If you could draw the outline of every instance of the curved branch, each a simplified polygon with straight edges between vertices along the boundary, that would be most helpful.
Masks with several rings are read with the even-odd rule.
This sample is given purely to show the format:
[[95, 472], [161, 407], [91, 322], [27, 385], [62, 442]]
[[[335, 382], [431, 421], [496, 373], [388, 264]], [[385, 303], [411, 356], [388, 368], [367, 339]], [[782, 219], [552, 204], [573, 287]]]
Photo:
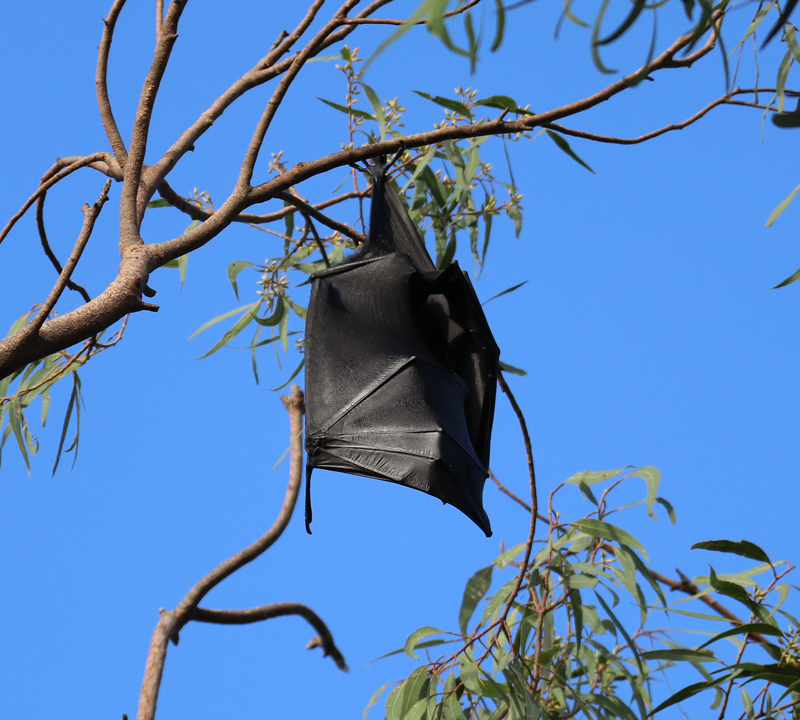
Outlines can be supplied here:
[[531, 443], [525, 418], [514, 396], [505, 380], [503, 373], [498, 371], [498, 381], [501, 388], [506, 395], [518, 420], [522, 433], [528, 467], [531, 498], [530, 527], [524, 555], [514, 589], [510, 594], [499, 617], [503, 623], [520, 589], [528, 567], [533, 544], [538, 513], [538, 500], [536, 482]]
[[287, 527], [296, 503], [302, 478], [302, 418], [304, 411], [303, 393], [297, 385], [292, 385], [290, 396], [281, 398], [290, 415], [290, 436], [292, 440], [289, 473], [290, 477], [284, 501], [277, 518], [270, 529], [254, 543], [230, 558], [209, 573], [192, 588], [174, 611], [161, 610], [161, 615], [151, 640], [140, 698], [137, 720], [154, 720], [159, 691], [167, 652], [168, 643], [170, 639], [177, 644], [179, 630], [191, 620], [198, 604], [209, 591], [236, 570], [255, 559], [273, 544]]
[[219, 624], [248, 624], [289, 615], [298, 615], [307, 621], [319, 634], [309, 642], [307, 649], [318, 647], [323, 648], [323, 657], [331, 657], [339, 669], [348, 672], [348, 666], [342, 654], [336, 646], [330, 631], [322, 619], [312, 610], [303, 604], [290, 602], [282, 602], [244, 610], [219, 610], [203, 608], [195, 608], [190, 620], [201, 622]]
[[[27, 211], [40, 196], [56, 184], [76, 170], [96, 163], [105, 159], [108, 153], [104, 152], [99, 152], [88, 156], [77, 158], [69, 165], [51, 175], [47, 180], [43, 180], [37, 189], [27, 201], [23, 205], [19, 211], [14, 214], [0, 233], [0, 243], [2, 242], [19, 219], [21, 219]], [[58, 161], [55, 165], [59, 165]], [[43, 177], [47, 177], [48, 173]]]
[[[63, 269], [51, 247], [48, 240], [44, 220], [44, 205], [46, 197], [46, 193], [42, 193], [37, 199], [36, 216], [36, 222], [41, 244], [45, 254], [48, 258], [60, 276]], [[91, 298], [86, 289], [69, 279], [67, 282], [66, 287], [81, 294], [85, 302], [89, 302]]]
[[541, 126], [569, 136], [605, 143], [627, 145], [639, 144], [669, 132], [683, 129], [699, 120], [714, 108], [724, 104], [732, 104], [730, 99], [738, 90], [738, 88], [710, 103], [685, 121], [668, 125], [635, 138], [620, 138], [595, 134], [564, 127], [555, 123], [546, 123]]
[[359, 244], [367, 243], [367, 239], [363, 234], [351, 228], [347, 225], [339, 222], [325, 215], [309, 204], [285, 191], [275, 196], [293, 205], [303, 213], [312, 217], [328, 227], [354, 240]]
[[85, 204], [82, 209], [84, 216], [83, 225], [69, 258], [66, 263], [49, 295], [36, 315], [26, 327], [18, 334], [20, 343], [24, 343], [39, 331], [66, 287], [73, 272], [92, 233], [95, 222], [108, 198], [108, 193], [111, 183], [110, 178], [105, 184], [99, 197], [93, 206]]
[[104, 23], [103, 34], [98, 49], [98, 58], [96, 70], [96, 91], [100, 115], [107, 138], [118, 161], [123, 165], [127, 157], [127, 151], [114, 117], [110, 101], [107, 82], [108, 62], [116, 22], [126, 0], [115, 0]]

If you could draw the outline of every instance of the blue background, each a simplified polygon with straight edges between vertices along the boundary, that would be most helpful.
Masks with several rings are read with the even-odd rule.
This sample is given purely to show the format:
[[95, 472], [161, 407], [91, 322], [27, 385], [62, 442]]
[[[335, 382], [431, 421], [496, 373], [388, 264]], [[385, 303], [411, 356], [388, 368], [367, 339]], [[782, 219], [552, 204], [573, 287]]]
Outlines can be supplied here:
[[[791, 206], [771, 230], [763, 226], [769, 213], [797, 183], [797, 134], [761, 124], [761, 111], [723, 106], [683, 131], [631, 148], [570, 141], [596, 175], [570, 160], [544, 135], [509, 147], [526, 219], [518, 241], [509, 222], [499, 222], [477, 290], [482, 300], [526, 279], [526, 286], [485, 306], [505, 361], [528, 370], [527, 378], [508, 377], [531, 428], [541, 499], [577, 470], [656, 465], [664, 477], [660, 493], [676, 507], [678, 525], [648, 519], [640, 506], [618, 519], [648, 546], [655, 569], [705, 575], [710, 556], [688, 546], [706, 538], [750, 539], [776, 559], [800, 558], [798, 530], [798, 286], [767, 291], [800, 266], [796, 229], [800, 206]], [[255, 275], [240, 275], [241, 303], [232, 294], [224, 269], [231, 260], [261, 261], [280, 252], [277, 238], [236, 226], [190, 257], [183, 291], [176, 270], [158, 270], [151, 279], [161, 311], [131, 318], [122, 344], [95, 359], [82, 374], [85, 400], [79, 457], [72, 472], [68, 456], [50, 477], [68, 388], [55, 390], [48, 426], [37, 433], [43, 445], [29, 478], [11, 438], [6, 446], [0, 478], [0, 714], [4, 718], [134, 717], [148, 643], [160, 607], [173, 608], [200, 576], [267, 530], [283, 498], [287, 464], [271, 469], [288, 445], [287, 415], [272, 388], [284, 381], [297, 361], [261, 355], [261, 385], [254, 384], [247, 353], [227, 349], [197, 362], [222, 333], [222, 324], [187, 342], [189, 335], [210, 318], [255, 298]], [[304, 645], [314, 632], [296, 617], [246, 627], [188, 626], [169, 653], [159, 708], [159, 718], [358, 717], [375, 688], [409, 673], [414, 662], [401, 656], [367, 665], [425, 624], [454, 630], [464, 584], [471, 573], [526, 535], [527, 515], [488, 483], [484, 500], [496, 534], [489, 540], [464, 517], [423, 495], [356, 477], [319, 473], [314, 483], [314, 536], [306, 536], [298, 516], [271, 551], [211, 592], [204, 605], [230, 609], [283, 601], [307, 602], [329, 625], [351, 668], [347, 676]], [[17, 211], [56, 157], [107, 149], [94, 100], [94, 66], [105, 2], [8, 4], [2, 29], [0, 216]], [[364, 79], [384, 98], [400, 97], [408, 133], [429, 129], [441, 113], [410, 90], [452, 96], [456, 84], [478, 88], [481, 96], [507, 94], [539, 111], [582, 98], [610, 82], [590, 62], [588, 33], [567, 23], [554, 41], [559, 3], [529, 4], [510, 14], [504, 48], [484, 57], [475, 74], [421, 28], [382, 53]], [[152, 162], [213, 99], [264, 55], [280, 30], [295, 25], [303, 3], [271, 7], [244, 1], [235, 3], [190, 2], [156, 108], [148, 160]], [[691, 69], [667, 71], [565, 125], [629, 138], [687, 117], [726, 91], [718, 51]], [[343, 102], [345, 81], [332, 62], [311, 63], [293, 86], [266, 142], [255, 180], [266, 179], [268, 154], [283, 149], [289, 164], [337, 151], [346, 140], [346, 118], [315, 98]], [[260, 88], [229, 109], [169, 178], [179, 193], [206, 189], [219, 204], [233, 186], [242, 153], [271, 89]], [[41, 252], [31, 212], [0, 247], [0, 326], [6, 327], [46, 296], [56, 275]], [[110, 68], [111, 98], [126, 139], [154, 41], [153, 3], [131, 3], [120, 16]], [[102, 176], [84, 169], [50, 192], [46, 211], [52, 246], [65, 259], [81, 225], [80, 206], [99, 195]], [[119, 187], [114, 188], [74, 279], [97, 295], [116, 274]], [[528, 492], [520, 430], [501, 395], [495, 423], [492, 469], [519, 496]], [[645, 22], [606, 54], [607, 64], [629, 72], [646, 59], [650, 29]], [[188, 222], [174, 210], [149, 212], [143, 232], [148, 243], [175, 237]], [[678, 4], [669, 4], [659, 16], [660, 48], [688, 27]], [[341, 171], [305, 184], [301, 191], [318, 203], [345, 177]], [[390, 31], [363, 28], [348, 42], [366, 56]], [[774, 43], [761, 57], [762, 83], [771, 86], [783, 48]], [[575, 519], [591, 509], [574, 493], [563, 496], [562, 516]], [[483, 146], [502, 180], [506, 178], [501, 144], [494, 139]], [[737, 41], [750, 19], [749, 8], [734, 16], [727, 47]], [[634, 479], [619, 501], [643, 497], [645, 483]], [[753, 83], [746, 51], [739, 84]], [[743, 564], [714, 557], [716, 569], [731, 570]], [[574, 10], [590, 18], [597, 9], [587, 2]], [[333, 214], [353, 223], [353, 207]], [[404, 4], [391, 15], [406, 16], [414, 5]], [[488, 9], [483, 18], [490, 36], [494, 23]], [[461, 265], [472, 264], [462, 242]], [[77, 303], [66, 295], [61, 312]]]

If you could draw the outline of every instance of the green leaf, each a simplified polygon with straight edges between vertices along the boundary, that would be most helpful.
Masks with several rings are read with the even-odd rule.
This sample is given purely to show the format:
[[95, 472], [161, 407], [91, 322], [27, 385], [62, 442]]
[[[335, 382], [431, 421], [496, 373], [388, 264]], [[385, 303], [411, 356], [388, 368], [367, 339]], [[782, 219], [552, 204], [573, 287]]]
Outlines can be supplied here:
[[237, 299], [239, 299], [237, 280], [238, 274], [247, 267], [255, 267], [255, 264], [247, 261], [234, 261], [227, 266], [227, 275]]
[[430, 4], [430, 0], [424, 0], [398, 29], [393, 32], [389, 37], [380, 44], [364, 64], [362, 70], [363, 75], [372, 63], [383, 51], [387, 47], [407, 32], [420, 20], [424, 17]]
[[504, 295], [508, 294], [514, 291], [527, 284], [528, 280], [526, 280], [503, 291], [489, 298], [489, 299], [482, 303], [482, 305], [486, 305], [489, 302]]
[[419, 659], [418, 658], [413, 651], [421, 639], [433, 635], [444, 634], [447, 632], [434, 627], [426, 626], [415, 631], [410, 635], [406, 641], [403, 649], [406, 654], [415, 659]]
[[303, 358], [295, 370], [287, 380], [281, 385], [270, 390], [274, 392], [282, 389], [285, 387], [297, 376], [304, 365], [305, 358]]
[[744, 540], [737, 542], [726, 540], [714, 540], [696, 543], [691, 546], [691, 549], [703, 549], [718, 552], [735, 554], [750, 559], [771, 564], [770, 560], [766, 553], [758, 546], [748, 541]]
[[428, 0], [427, 4], [427, 11], [426, 24], [430, 32], [439, 38], [446, 47], [453, 52], [459, 55], [472, 58], [469, 52], [462, 49], [455, 45], [451, 40], [444, 21], [444, 13], [448, 4], [449, 0]]
[[[240, 333], [246, 326], [255, 319], [255, 309], [250, 309], [245, 311], [229, 330], [225, 332], [221, 339], [208, 351], [197, 359], [202, 359], [212, 354], [221, 348]], [[258, 302], [252, 305], [258, 305]]]
[[509, 218], [511, 218], [514, 224], [515, 230], [515, 235], [516, 239], [519, 239], [521, 233], [523, 221], [523, 216], [519, 209], [515, 206], [511, 206], [507, 208], [506, 212]]
[[669, 502], [663, 498], [657, 496], [656, 502], [662, 505], [666, 510], [668, 514], [671, 524], [676, 524], [676, 518], [673, 506]]
[[495, 4], [497, 16], [497, 20], [495, 36], [489, 51], [494, 52], [499, 49], [503, 39], [505, 24], [505, 12], [503, 2], [502, 0], [495, 0]]
[[757, 612], [757, 603], [755, 603], [743, 587], [733, 582], [729, 582], [718, 578], [713, 568], [714, 567], [710, 567], [710, 574], [709, 583], [716, 592], [720, 594], [736, 600], [744, 605], [753, 612]]
[[785, 95], [784, 90], [789, 71], [793, 60], [791, 50], [788, 49], [779, 67], [776, 82], [776, 91], [778, 98], [778, 104], [777, 108], [779, 113], [783, 111], [783, 107], [785, 100]]
[[690, 685], [675, 693], [666, 700], [657, 706], [648, 716], [655, 716], [664, 709], [696, 695], [704, 690], [712, 688], [728, 680], [727, 676], [710, 681], [704, 681]]
[[598, 471], [585, 471], [577, 473], [566, 480], [565, 482], [576, 485], [583, 483], [587, 485], [591, 485], [603, 481], [620, 474], [625, 469], [618, 469], [620, 470]]
[[764, 18], [775, 5], [771, 2], [766, 3], [759, 9], [745, 34], [741, 40], [734, 46], [728, 56], [731, 57], [737, 48], [741, 46], [756, 30], [759, 26]]
[[154, 208], [171, 207], [172, 205], [166, 199], [160, 198], [159, 199], [153, 200], [147, 203], [146, 208], [149, 209]]
[[316, 98], [331, 107], [349, 115], [368, 120], [375, 120], [376, 118], [368, 113], [357, 109], [353, 107], [349, 108], [322, 98], [318, 97]]
[[478, 603], [484, 596], [491, 585], [493, 565], [490, 565], [476, 572], [468, 581], [465, 588], [459, 613], [458, 623], [462, 635], [467, 635], [467, 626], [473, 614]]
[[243, 310], [252, 310], [261, 302], [256, 300], [256, 302], [243, 306], [241, 306], [219, 316], [207, 322], [195, 331], [188, 339], [190, 340], [201, 332], [215, 324], [234, 315]]
[[508, 372], [508, 373], [521, 376], [527, 376], [527, 371], [516, 367], [502, 361], [500, 361], [499, 364], [500, 369], [504, 372]]
[[412, 185], [423, 172], [433, 158], [436, 152], [436, 146], [432, 146], [417, 163], [410, 178], [409, 179], [400, 190], [400, 194], [404, 194], [407, 189]]
[[639, 477], [645, 480], [647, 487], [647, 514], [654, 519], [658, 519], [653, 510], [653, 506], [657, 496], [657, 492], [661, 478], [661, 474], [659, 470], [652, 466], [645, 466], [630, 473], [629, 477]]
[[767, 623], [756, 623], [747, 623], [731, 628], [716, 635], [698, 647], [697, 651], [702, 649], [718, 640], [728, 637], [748, 633], [755, 633], [779, 637], [784, 637], [784, 633], [778, 628]]
[[517, 579], [518, 578], [514, 577], [503, 585], [490, 599], [482, 615], [481, 624], [485, 624], [488, 619], [492, 617], [493, 613], [506, 603], [509, 597], [516, 587]]
[[559, 149], [560, 149], [576, 162], [594, 174], [596, 172], [576, 154], [571, 148], [569, 144], [562, 136], [551, 130], [547, 129], [546, 134], [552, 139]]
[[534, 114], [529, 111], [519, 108], [517, 103], [512, 97], [501, 95], [494, 95], [475, 101], [475, 106], [483, 106], [503, 110], [508, 110], [515, 113], [525, 115], [529, 115]]
[[626, 545], [639, 551], [649, 560], [645, 547], [635, 538], [629, 533], [621, 528], [603, 521], [587, 518], [570, 524], [574, 527], [591, 536], [618, 542], [622, 545]]
[[363, 84], [366, 96], [375, 113], [375, 117], [378, 123], [380, 132], [380, 137], [381, 141], [384, 141], [386, 136], [386, 119], [382, 104], [377, 94], [370, 86]]
[[640, 655], [643, 660], [664, 660], [672, 662], [708, 662], [717, 660], [712, 651], [708, 650], [695, 650], [687, 648], [677, 648], [675, 649], [666, 649], [642, 652]]
[[286, 314], [286, 304], [283, 295], [278, 295], [277, 298], [274, 310], [271, 315], [265, 318], [254, 317], [255, 321], [261, 326], [268, 327], [274, 327], [283, 321]]
[[52, 472], [53, 477], [58, 467], [71, 417], [76, 400], [78, 400], [78, 394], [77, 387], [74, 385], [67, 408], [63, 424], [56, 457]]
[[456, 113], [467, 119], [472, 119], [472, 114], [468, 107], [461, 102], [453, 99], [446, 98], [439, 96], [432, 96], [426, 93], [420, 91], [412, 90], [416, 94], [432, 102]]
[[527, 547], [527, 543], [521, 543], [504, 552], [493, 561], [493, 564], [499, 569], [503, 569], [507, 565]]
[[373, 694], [365, 708], [363, 714], [363, 719], [367, 720], [367, 715], [370, 708], [375, 705], [377, 701], [380, 696], [387, 688], [393, 684], [393, 681], [383, 685]]
[[[771, 213], [766, 223], [765, 227], [771, 227], [774, 222], [783, 212], [793, 200], [800, 190], [800, 185], [798, 185]], [[799, 269], [796, 273], [777, 285], [771, 289], [776, 289], [784, 286], [790, 284], [796, 280], [800, 271]]]

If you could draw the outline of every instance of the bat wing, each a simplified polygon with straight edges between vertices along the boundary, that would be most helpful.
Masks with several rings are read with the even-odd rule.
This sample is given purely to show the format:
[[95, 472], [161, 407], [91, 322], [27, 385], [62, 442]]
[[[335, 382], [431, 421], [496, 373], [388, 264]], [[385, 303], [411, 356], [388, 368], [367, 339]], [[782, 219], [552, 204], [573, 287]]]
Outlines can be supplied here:
[[[480, 435], [481, 421], [474, 410], [469, 411], [471, 390], [458, 371], [445, 363], [447, 339], [438, 336], [428, 324], [435, 321], [439, 330], [455, 337], [451, 354], [455, 354], [459, 343], [475, 344], [463, 335], [473, 335], [471, 312], [456, 310], [448, 321], [441, 305], [462, 307], [465, 291], [463, 276], [459, 271], [421, 275], [406, 254], [394, 253], [364, 261], [342, 265], [315, 275], [307, 320], [306, 345], [306, 369], [308, 474], [316, 467], [351, 473], [394, 482], [420, 490], [460, 509], [490, 536], [490, 524], [482, 505], [482, 490], [487, 475], [486, 464], [476, 452], [472, 437]], [[488, 405], [485, 399], [473, 405], [480, 410]], [[480, 448], [488, 460], [488, 446]]]

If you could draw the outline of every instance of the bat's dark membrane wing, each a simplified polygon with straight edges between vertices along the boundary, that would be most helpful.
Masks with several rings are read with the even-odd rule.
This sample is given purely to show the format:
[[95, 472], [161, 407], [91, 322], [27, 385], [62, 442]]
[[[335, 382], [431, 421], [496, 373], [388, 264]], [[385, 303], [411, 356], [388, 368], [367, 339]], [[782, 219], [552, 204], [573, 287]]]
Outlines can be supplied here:
[[336, 470], [406, 485], [432, 495], [464, 512], [489, 536], [492, 530], [482, 503], [483, 486], [488, 475], [490, 439], [495, 399], [499, 352], [468, 277], [455, 264], [436, 272], [419, 234], [396, 193], [386, 186], [385, 167], [369, 168], [374, 180], [369, 246], [356, 259], [314, 275], [306, 328], [306, 446], [308, 453], [307, 472], [306, 525], [310, 525], [310, 478], [313, 468]]

